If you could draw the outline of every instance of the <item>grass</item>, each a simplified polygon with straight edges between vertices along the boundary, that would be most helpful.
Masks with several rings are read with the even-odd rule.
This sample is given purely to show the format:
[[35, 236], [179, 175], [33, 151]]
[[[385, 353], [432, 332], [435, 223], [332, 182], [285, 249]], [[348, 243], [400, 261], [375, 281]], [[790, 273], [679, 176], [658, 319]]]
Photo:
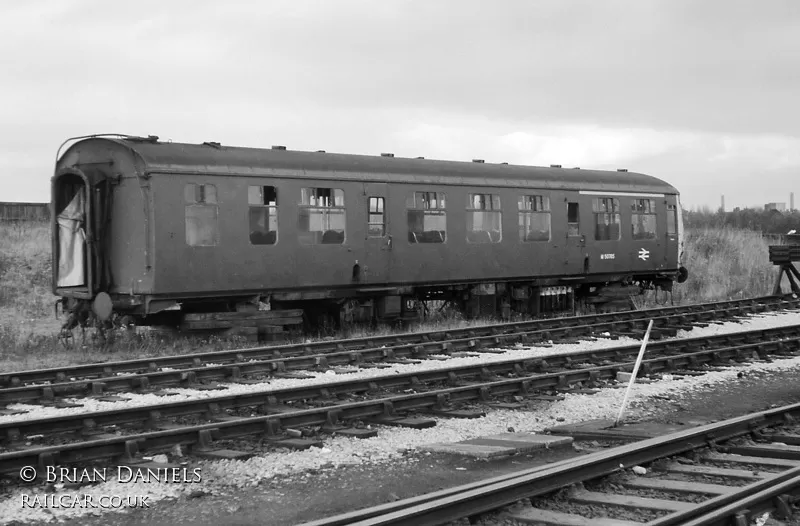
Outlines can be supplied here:
[[[258, 345], [235, 339], [205, 338], [176, 338], [158, 331], [118, 332], [110, 343], [98, 340], [94, 331], [87, 331], [84, 337], [79, 329], [75, 331], [75, 347], [66, 351], [57, 337], [63, 319], [55, 319], [54, 312], [55, 298], [50, 291], [51, 267], [50, 229], [48, 224], [0, 224], [0, 371], [53, 367], [69, 364], [90, 363], [250, 347]], [[685, 265], [691, 273], [687, 282], [677, 285], [671, 298], [663, 292], [650, 292], [635, 300], [638, 308], [652, 307], [672, 301], [677, 305], [759, 296], [771, 293], [777, 269], [768, 261], [768, 241], [757, 232], [727, 228], [691, 230], [687, 232]], [[447, 311], [412, 328], [418, 331], [451, 329], [489, 324], [494, 320], [464, 320], [458, 312]], [[400, 331], [388, 326], [381, 326], [376, 332], [358, 328], [336, 337], [354, 337], [392, 334]], [[312, 341], [323, 337], [307, 338]]]
[[[768, 295], [772, 293], [778, 270], [769, 260], [768, 246], [776, 242], [755, 231], [724, 227], [687, 230], [685, 237], [685, 254], [683, 264], [689, 271], [689, 278], [684, 284], [674, 284], [672, 299], [675, 305], [691, 304], [738, 299]], [[650, 291], [635, 301], [639, 308], [653, 307], [665, 302], [669, 297], [663, 292]], [[790, 290], [788, 280], [784, 276], [782, 284], [783, 293]]]
[[0, 225], [0, 302], [0, 308], [9, 308], [25, 318], [37, 318], [53, 312], [55, 298], [50, 291], [51, 283], [51, 254], [50, 229], [48, 224], [14, 224]]
[[[684, 264], [690, 271], [690, 277], [685, 283], [678, 286], [676, 292], [681, 298], [690, 303], [743, 298], [771, 294], [777, 273], [777, 268], [769, 262], [768, 246], [775, 243], [769, 241], [759, 232], [724, 227], [720, 229], [709, 229], [691, 230], [686, 233], [686, 260]], [[789, 290], [786, 282], [783, 291]]]

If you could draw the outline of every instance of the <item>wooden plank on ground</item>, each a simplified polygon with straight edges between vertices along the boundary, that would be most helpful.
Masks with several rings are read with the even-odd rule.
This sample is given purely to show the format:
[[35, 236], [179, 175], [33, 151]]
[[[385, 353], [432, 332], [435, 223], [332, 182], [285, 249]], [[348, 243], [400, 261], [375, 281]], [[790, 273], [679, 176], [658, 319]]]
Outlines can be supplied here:
[[681, 501], [651, 498], [646, 498], [628, 495], [609, 494], [589, 491], [580, 491], [575, 494], [570, 496], [570, 500], [586, 504], [593, 504], [609, 506], [617, 506], [636, 509], [643, 508], [656, 510], [675, 511], [682, 511], [694, 508], [693, 504]]
[[290, 326], [303, 324], [302, 318], [284, 318], [282, 319], [260, 320], [210, 320], [184, 321], [180, 327], [190, 330], [218, 329], [236, 327], [282, 327], [286, 325]]
[[704, 459], [723, 462], [750, 464], [760, 465], [774, 467], [779, 467], [792, 468], [800, 465], [800, 461], [786, 459], [782, 459], [766, 457], [760, 457], [712, 452], [708, 452], [703, 457]]
[[632, 478], [622, 482], [623, 485], [632, 488], [643, 489], [647, 489], [685, 493], [693, 493], [715, 495], [722, 495], [738, 489], [737, 487], [726, 486], [722, 485], [684, 481], [669, 480], [653, 478]]
[[751, 470], [720, 468], [705, 466], [700, 466], [684, 465], [676, 462], [668, 464], [665, 468], [666, 472], [687, 474], [725, 477], [754, 480], [761, 479], [770, 474], [763, 474], [757, 475]]
[[768, 457], [795, 460], [800, 460], [800, 446], [773, 444], [761, 444], [750, 446], [733, 446], [726, 449], [729, 453], [760, 457]]
[[302, 309], [289, 309], [287, 310], [279, 310], [248, 312], [223, 312], [201, 313], [190, 313], [184, 314], [183, 319], [187, 321], [216, 320], [240, 320], [244, 319], [263, 320], [283, 318], [302, 318], [303, 313]]
[[774, 442], [780, 442], [789, 445], [800, 445], [800, 435], [790, 434], [775, 434], [770, 436], [770, 439]]
[[565, 513], [556, 511], [533, 508], [526, 509], [505, 514], [506, 517], [524, 523], [569, 526], [641, 526], [643, 523], [630, 521], [620, 520], [603, 517], [595, 517], [589, 518], [579, 515]]

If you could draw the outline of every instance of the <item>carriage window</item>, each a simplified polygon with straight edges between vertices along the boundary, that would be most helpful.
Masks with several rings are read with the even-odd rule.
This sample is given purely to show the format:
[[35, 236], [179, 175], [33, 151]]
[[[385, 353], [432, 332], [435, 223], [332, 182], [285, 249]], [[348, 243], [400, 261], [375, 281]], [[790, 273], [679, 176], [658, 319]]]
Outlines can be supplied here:
[[632, 212], [632, 238], [637, 240], [646, 239], [656, 239], [656, 218], [655, 201], [650, 199], [633, 199], [631, 204]]
[[499, 195], [489, 194], [468, 194], [467, 199], [466, 222], [467, 235], [466, 239], [468, 243], [499, 243], [502, 238], [502, 215]]
[[593, 206], [595, 218], [595, 240], [616, 240], [620, 239], [620, 223], [619, 200], [615, 198], [595, 198], [593, 201]]
[[677, 209], [676, 205], [667, 205], [667, 234], [671, 236], [677, 235]]
[[580, 236], [579, 219], [579, 204], [570, 202], [567, 207], [567, 236]]
[[275, 186], [248, 186], [248, 193], [250, 240], [251, 244], [256, 245], [271, 245], [277, 242], [277, 194]]
[[445, 194], [440, 192], [414, 192], [407, 198], [407, 210], [408, 238], [410, 243], [446, 243], [446, 225]]
[[330, 188], [302, 188], [299, 206], [298, 233], [300, 244], [343, 244], [345, 239], [345, 232], [346, 216], [343, 190]]
[[551, 233], [551, 225], [550, 204], [549, 197], [538, 195], [527, 195], [518, 197], [519, 235], [519, 240], [523, 242], [549, 241]]
[[370, 197], [368, 205], [368, 237], [383, 237], [385, 234], [384, 197]]
[[190, 246], [215, 246], [219, 243], [217, 192], [215, 185], [205, 184], [195, 184], [191, 183], [186, 185], [184, 190], [186, 243]]

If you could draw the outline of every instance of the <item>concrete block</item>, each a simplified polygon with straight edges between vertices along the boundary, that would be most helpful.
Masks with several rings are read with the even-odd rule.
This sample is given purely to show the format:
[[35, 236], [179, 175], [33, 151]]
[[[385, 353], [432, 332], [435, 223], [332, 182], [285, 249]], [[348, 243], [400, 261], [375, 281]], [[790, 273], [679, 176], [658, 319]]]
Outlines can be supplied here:
[[460, 443], [438, 443], [420, 446], [419, 450], [441, 453], [445, 453], [478, 458], [494, 458], [513, 455], [517, 452], [516, 448], [487, 445], [468, 444]]
[[422, 446], [418, 449], [435, 452], [447, 453], [478, 458], [493, 458], [529, 452], [552, 447], [560, 447], [570, 445], [573, 440], [570, 436], [554, 436], [538, 435], [530, 433], [504, 433], [484, 437], [480, 437], [455, 443], [439, 443]]
[[538, 449], [567, 446], [573, 442], [573, 438], [569, 436], [540, 435], [529, 433], [504, 433], [500, 434], [483, 437], [460, 442], [466, 444], [483, 444], [517, 448], [521, 452], [525, 452]]

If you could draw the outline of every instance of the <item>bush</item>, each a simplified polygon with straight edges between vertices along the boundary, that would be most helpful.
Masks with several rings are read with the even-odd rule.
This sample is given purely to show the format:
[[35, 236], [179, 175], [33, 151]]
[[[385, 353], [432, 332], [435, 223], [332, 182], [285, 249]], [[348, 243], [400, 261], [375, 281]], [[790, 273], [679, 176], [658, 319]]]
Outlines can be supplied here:
[[755, 231], [724, 227], [716, 228], [690, 229], [686, 231], [684, 265], [689, 271], [689, 279], [684, 283], [675, 286], [675, 298], [680, 303], [696, 303], [761, 296], [771, 294], [778, 268], [769, 262], [768, 245], [777, 243]]

